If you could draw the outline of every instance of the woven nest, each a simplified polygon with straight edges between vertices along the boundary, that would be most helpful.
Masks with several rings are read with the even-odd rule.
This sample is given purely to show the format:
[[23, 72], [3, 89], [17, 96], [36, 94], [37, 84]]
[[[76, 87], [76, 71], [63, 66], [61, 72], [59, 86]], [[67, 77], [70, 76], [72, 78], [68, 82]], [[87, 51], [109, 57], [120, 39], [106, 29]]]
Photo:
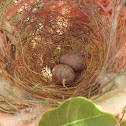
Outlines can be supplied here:
[[[90, 2], [69, 1], [62, 2], [60, 1], [54, 1], [50, 2], [44, 1], [34, 1], [34, 3], [28, 1], [18, 4], [14, 5], [14, 0], [5, 2], [1, 3], [1, 9], [2, 11], [1, 16], [1, 20], [0, 31], [3, 35], [5, 41], [1, 49], [1, 63], [2, 69], [7, 75], [8, 79], [16, 85], [21, 86], [27, 93], [31, 97], [37, 99], [63, 100], [71, 97], [80, 96], [85, 96], [89, 98], [91, 96], [98, 93], [99, 89], [99, 84], [96, 80], [98, 76], [101, 71], [106, 71], [110, 72], [115, 70], [117, 67], [117, 61], [110, 61], [111, 57], [113, 57], [118, 49], [117, 48], [120, 43], [113, 43], [111, 47], [109, 41], [106, 19], [102, 22], [94, 6]], [[76, 78], [74, 82], [70, 84], [62, 84], [54, 81], [52, 75], [51, 71], [54, 66], [59, 63], [59, 58], [66, 53], [79, 53], [84, 57], [85, 61], [85, 68], [81, 72], [76, 74]], [[112, 65], [105, 66], [108, 62]]]

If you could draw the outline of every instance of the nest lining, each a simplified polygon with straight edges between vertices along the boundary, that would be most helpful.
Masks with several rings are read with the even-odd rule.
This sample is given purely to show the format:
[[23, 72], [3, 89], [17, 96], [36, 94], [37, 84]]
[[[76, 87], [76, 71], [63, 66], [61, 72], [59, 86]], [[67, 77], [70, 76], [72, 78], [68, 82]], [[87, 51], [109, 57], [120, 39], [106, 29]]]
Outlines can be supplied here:
[[[2, 60], [5, 64], [5, 71], [7, 71], [9, 77], [11, 77], [15, 85], [21, 85], [28, 94], [30, 96], [34, 98], [39, 99], [63, 100], [72, 97], [84, 95], [90, 97], [95, 90], [99, 88], [99, 85], [96, 80], [100, 72], [103, 70], [106, 63], [115, 53], [115, 49], [117, 45], [113, 45], [109, 51], [108, 48], [108, 44], [107, 32], [97, 14], [93, 5], [85, 2], [80, 4], [76, 1], [75, 3], [65, 2], [43, 2], [39, 1], [32, 6], [30, 2], [25, 5], [26, 6], [22, 5], [12, 17], [8, 21], [9, 27], [11, 27], [12, 31], [8, 31], [5, 26], [7, 23], [1, 21], [1, 26], [0, 30], [3, 34], [6, 39], [4, 43], [3, 54], [3, 58]], [[52, 79], [51, 75], [51, 71], [54, 66], [59, 63], [59, 57], [65, 53], [69, 53], [71, 52], [80, 53], [85, 59], [85, 69], [80, 73], [76, 73], [76, 80], [72, 83], [68, 85], [59, 84]], [[113, 65], [106, 68], [111, 70], [115, 69], [116, 64], [115, 62], [111, 64]], [[13, 7], [13, 3], [9, 8]], [[109, 56], [105, 56], [109, 53]]]

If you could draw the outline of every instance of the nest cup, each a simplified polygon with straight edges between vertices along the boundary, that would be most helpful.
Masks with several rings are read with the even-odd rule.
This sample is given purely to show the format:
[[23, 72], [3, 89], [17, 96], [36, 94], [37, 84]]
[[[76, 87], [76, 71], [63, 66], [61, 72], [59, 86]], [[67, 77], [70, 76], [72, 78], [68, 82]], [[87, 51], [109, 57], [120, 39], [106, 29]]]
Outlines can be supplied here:
[[[97, 77], [102, 70], [104, 66], [104, 62], [106, 58], [106, 54], [108, 51], [108, 42], [106, 36], [106, 31], [94, 7], [91, 3], [75, 1], [54, 1], [50, 2], [44, 1], [37, 1], [34, 3], [30, 2], [22, 3], [18, 7], [13, 3], [8, 4], [4, 5], [9, 9], [5, 11], [5, 15], [3, 17], [7, 21], [0, 24], [4, 26], [7, 22], [13, 31], [4, 30], [6, 28], [1, 28], [1, 33], [3, 33], [7, 40], [4, 42], [3, 57], [4, 70], [8, 72], [8, 77], [10, 77], [14, 84], [23, 87], [23, 88], [31, 98], [40, 100], [44, 99], [53, 100], [63, 100], [71, 97], [80, 96], [84, 96], [89, 97], [94, 94], [94, 90], [98, 89], [99, 85], [96, 81]], [[66, 53], [78, 53], [84, 57], [85, 61], [85, 67], [82, 71], [77, 73], [75, 81], [73, 83], [66, 85], [60, 84], [53, 80], [51, 71], [54, 66], [59, 63], [60, 57]], [[9, 11], [15, 7], [17, 10], [13, 13]]]

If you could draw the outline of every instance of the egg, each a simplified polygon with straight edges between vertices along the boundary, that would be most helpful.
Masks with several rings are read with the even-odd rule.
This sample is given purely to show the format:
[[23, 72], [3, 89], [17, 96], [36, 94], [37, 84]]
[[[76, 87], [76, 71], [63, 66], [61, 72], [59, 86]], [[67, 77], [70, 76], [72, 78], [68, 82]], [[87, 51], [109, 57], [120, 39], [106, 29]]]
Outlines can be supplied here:
[[63, 81], [64, 79], [65, 81], [65, 83], [69, 83], [73, 82], [75, 78], [75, 74], [73, 70], [70, 66], [63, 64], [58, 64], [57, 66], [56, 64], [52, 70], [52, 74], [54, 79], [55, 80], [62, 83]]
[[80, 71], [82, 71], [85, 65], [85, 64], [84, 60], [85, 62], [84, 57], [77, 53], [69, 53], [67, 54], [62, 55], [60, 59], [60, 63], [68, 65], [71, 67], [72, 67], [73, 70], [77, 72]]

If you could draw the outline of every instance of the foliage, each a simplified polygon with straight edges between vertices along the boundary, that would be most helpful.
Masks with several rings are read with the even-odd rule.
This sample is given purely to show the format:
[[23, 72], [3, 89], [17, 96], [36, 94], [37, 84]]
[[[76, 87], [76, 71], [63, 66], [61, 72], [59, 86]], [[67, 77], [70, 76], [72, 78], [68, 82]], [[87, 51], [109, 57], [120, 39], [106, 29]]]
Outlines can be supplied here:
[[126, 126], [126, 120], [124, 120], [123, 122], [122, 120], [121, 126]]
[[61, 105], [57, 108], [53, 110], [48, 111], [43, 114], [39, 122], [38, 126], [72, 126], [106, 126], [115, 126], [117, 121], [116, 120], [113, 116], [107, 113], [103, 112], [96, 107], [91, 101], [86, 99], [87, 98], [80, 97], [76, 97], [67, 100]]

